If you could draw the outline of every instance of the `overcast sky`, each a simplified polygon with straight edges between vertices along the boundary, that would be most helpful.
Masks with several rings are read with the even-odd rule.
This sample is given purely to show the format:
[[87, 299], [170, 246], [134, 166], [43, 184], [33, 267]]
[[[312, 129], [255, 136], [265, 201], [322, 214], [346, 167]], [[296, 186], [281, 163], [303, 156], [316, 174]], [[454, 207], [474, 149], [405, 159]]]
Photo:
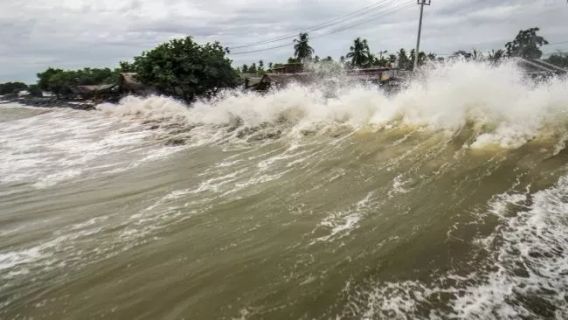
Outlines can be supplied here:
[[[337, 58], [346, 53], [354, 38], [360, 36], [368, 39], [372, 52], [384, 50], [394, 51], [400, 47], [411, 48], [415, 45], [419, 8], [414, 0], [31, 0], [0, 0], [0, 82], [15, 80], [34, 82], [36, 73], [50, 66], [68, 68], [115, 66], [122, 60], [127, 60], [168, 39], [190, 35], [200, 42], [217, 40], [229, 47], [289, 36], [305, 29], [328, 22], [342, 23], [311, 32], [313, 48], [320, 57], [331, 56]], [[504, 43], [512, 39], [520, 29], [539, 26], [542, 33], [553, 44], [544, 51], [568, 50], [568, 5], [566, 0], [432, 0], [432, 5], [425, 8], [422, 47], [424, 51], [446, 54], [459, 49], [477, 48], [483, 50], [503, 47]], [[233, 52], [251, 51], [285, 45], [283, 48], [246, 54], [234, 54], [230, 56], [237, 65], [260, 60], [277, 62], [286, 60], [293, 53], [291, 39], [287, 39], [254, 47], [234, 48]], [[351, 20], [336, 19], [363, 8], [367, 8], [350, 16]]]

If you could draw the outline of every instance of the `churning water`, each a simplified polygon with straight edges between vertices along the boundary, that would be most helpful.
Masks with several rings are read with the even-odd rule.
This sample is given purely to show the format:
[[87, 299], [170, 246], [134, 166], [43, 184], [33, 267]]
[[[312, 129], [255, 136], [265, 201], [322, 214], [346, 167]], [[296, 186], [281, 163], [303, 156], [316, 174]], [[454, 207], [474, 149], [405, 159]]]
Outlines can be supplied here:
[[492, 65], [459, 63], [435, 67], [399, 93], [387, 95], [372, 87], [355, 86], [319, 87], [294, 86], [266, 94], [228, 92], [213, 101], [196, 103], [190, 108], [167, 97], [127, 98], [117, 105], [99, 105], [95, 111], [32, 108], [11, 104], [0, 105], [0, 319], [531, 319], [568, 319], [568, 82], [559, 78], [539, 84], [526, 81], [514, 64]]

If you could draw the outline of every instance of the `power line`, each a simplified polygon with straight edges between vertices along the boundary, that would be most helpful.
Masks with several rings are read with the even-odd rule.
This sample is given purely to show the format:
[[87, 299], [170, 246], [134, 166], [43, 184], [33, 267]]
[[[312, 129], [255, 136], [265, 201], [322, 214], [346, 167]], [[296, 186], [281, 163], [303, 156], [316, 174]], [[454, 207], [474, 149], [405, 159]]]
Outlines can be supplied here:
[[[329, 30], [329, 31], [312, 36], [311, 38], [317, 38], [345, 31], [364, 24], [371, 22], [375, 18], [383, 15], [392, 13], [413, 6], [413, 3], [406, 3], [406, 5], [400, 6], [400, 2], [396, 4], [395, 3], [395, 7], [388, 8], [387, 10], [375, 13], [375, 14], [358, 21], [350, 21], [354, 23], [344, 25], [334, 29]], [[290, 46], [290, 42], [285, 44], [266, 48], [236, 52], [232, 52], [229, 54], [236, 55], [247, 54], [261, 52]]]
[[[342, 16], [337, 17], [324, 22], [317, 25], [311, 26], [299, 31], [300, 32], [313, 32], [338, 24], [345, 22], [352, 19], [367, 15], [373, 12], [374, 10], [383, 8], [394, 0], [381, 0], [380, 2], [357, 10]], [[249, 47], [253, 47], [289, 39], [296, 37], [298, 33], [290, 34], [277, 38], [271, 39], [235, 46], [229, 46], [229, 49], [236, 49]]]

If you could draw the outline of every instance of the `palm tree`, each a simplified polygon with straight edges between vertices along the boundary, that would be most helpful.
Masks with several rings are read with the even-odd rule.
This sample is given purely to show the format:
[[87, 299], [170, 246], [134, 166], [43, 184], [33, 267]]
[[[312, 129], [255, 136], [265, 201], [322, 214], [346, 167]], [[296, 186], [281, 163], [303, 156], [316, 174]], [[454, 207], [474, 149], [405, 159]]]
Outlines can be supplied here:
[[505, 57], [505, 51], [501, 49], [497, 50], [492, 50], [489, 54], [488, 58], [491, 62], [496, 63], [497, 63]]
[[412, 67], [412, 63], [407, 54], [404, 48], [401, 48], [398, 53], [397, 59], [398, 61], [398, 67], [401, 69], [411, 69]]
[[314, 53], [314, 49], [309, 45], [309, 37], [308, 33], [300, 33], [298, 39], [294, 39], [294, 43], [295, 57], [301, 62], [303, 62], [307, 60], [311, 60], [312, 54]]
[[358, 38], [354, 40], [354, 44], [350, 48], [350, 52], [346, 56], [347, 58], [351, 58], [351, 65], [355, 67], [360, 67], [368, 65], [372, 60], [372, 56], [366, 39], [360, 40], [362, 39], [358, 37]]

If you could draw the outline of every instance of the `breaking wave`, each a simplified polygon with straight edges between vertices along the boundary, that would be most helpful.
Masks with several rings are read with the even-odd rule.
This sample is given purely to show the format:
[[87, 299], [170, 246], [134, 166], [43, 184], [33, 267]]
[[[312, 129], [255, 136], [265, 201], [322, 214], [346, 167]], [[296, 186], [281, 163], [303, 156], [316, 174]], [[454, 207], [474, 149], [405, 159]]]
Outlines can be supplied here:
[[0, 280], [0, 318], [83, 318], [87, 316], [124, 318], [267, 319], [273, 318], [314, 319], [561, 319], [568, 318], [568, 149], [568, 80], [561, 78], [535, 82], [513, 63], [498, 65], [458, 62], [430, 67], [397, 92], [387, 93], [374, 86], [344, 84], [331, 89], [320, 83], [308, 86], [294, 85], [264, 93], [227, 91], [214, 98], [187, 105], [170, 97], [126, 97], [117, 104], [100, 104], [91, 112], [62, 109], [42, 109], [0, 105]]
[[387, 94], [371, 86], [351, 86], [339, 87], [331, 93], [320, 85], [305, 86], [294, 85], [264, 94], [236, 91], [229, 91], [210, 101], [195, 102], [190, 109], [181, 102], [165, 97], [155, 96], [147, 98], [127, 97], [117, 105], [108, 104], [98, 105], [98, 109], [112, 115], [160, 121], [167, 119], [193, 125], [232, 126], [246, 129], [288, 125], [287, 133], [293, 135], [309, 131], [315, 131], [335, 125], [346, 125], [355, 129], [368, 128], [375, 130], [404, 126], [418, 127], [430, 130], [442, 130], [452, 134], [469, 126], [474, 130], [474, 137], [467, 146], [474, 148], [497, 146], [505, 148], [516, 148], [535, 138], [559, 137], [562, 143], [568, 118], [566, 108], [568, 101], [568, 80], [560, 78], [554, 78], [548, 81], [535, 83], [527, 78], [522, 69], [512, 62], [495, 66], [483, 63], [456, 62], [451, 64], [434, 65], [396, 94]]

